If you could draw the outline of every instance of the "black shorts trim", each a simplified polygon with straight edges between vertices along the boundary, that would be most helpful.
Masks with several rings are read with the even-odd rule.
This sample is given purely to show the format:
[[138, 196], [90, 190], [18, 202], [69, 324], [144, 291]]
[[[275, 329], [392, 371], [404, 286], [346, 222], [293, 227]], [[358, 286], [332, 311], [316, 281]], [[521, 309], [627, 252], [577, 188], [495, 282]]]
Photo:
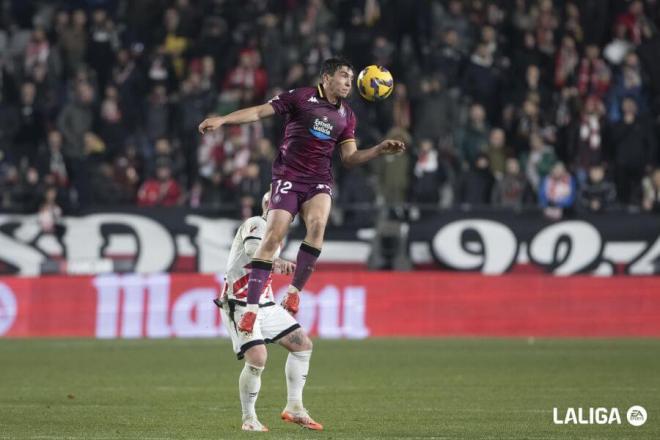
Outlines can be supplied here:
[[244, 244], [247, 240], [253, 239], [257, 240], [261, 240], [261, 237], [253, 236], [247, 236], [243, 241]]
[[267, 343], [272, 343], [277, 341], [283, 337], [291, 333], [299, 328], [301, 328], [300, 324], [296, 323], [288, 328], [281, 332], [273, 338], [266, 338], [265, 341]]
[[237, 354], [237, 356], [238, 360], [242, 360], [244, 358], [245, 352], [249, 349], [254, 346], [261, 345], [265, 345], [266, 343], [265, 341], [261, 339], [256, 339], [258, 340], [253, 340], [246, 343], [242, 345], [240, 350]]

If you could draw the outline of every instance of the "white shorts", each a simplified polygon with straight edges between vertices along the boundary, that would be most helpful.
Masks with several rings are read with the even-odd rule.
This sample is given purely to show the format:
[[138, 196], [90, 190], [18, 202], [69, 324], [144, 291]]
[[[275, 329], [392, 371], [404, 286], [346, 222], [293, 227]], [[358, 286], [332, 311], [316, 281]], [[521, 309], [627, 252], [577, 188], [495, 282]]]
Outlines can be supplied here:
[[[235, 303], [231, 303], [225, 302], [221, 309], [222, 321], [225, 326], [232, 341], [233, 348], [239, 360], [243, 359], [245, 351], [253, 346], [263, 344], [272, 343], [276, 341], [299, 328], [300, 325], [293, 316], [278, 304], [269, 303], [272, 305], [260, 306], [252, 333], [247, 335], [237, 330], [237, 324], [245, 310], [245, 306]], [[232, 307], [233, 309], [233, 321], [232, 318]]]

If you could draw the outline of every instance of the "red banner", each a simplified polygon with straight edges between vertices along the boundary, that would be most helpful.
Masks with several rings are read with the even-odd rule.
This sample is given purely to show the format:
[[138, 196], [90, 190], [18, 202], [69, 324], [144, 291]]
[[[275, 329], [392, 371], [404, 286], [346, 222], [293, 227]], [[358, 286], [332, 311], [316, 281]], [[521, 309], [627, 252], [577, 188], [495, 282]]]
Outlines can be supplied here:
[[[540, 275], [491, 277], [434, 273], [319, 272], [312, 277], [303, 296], [298, 320], [311, 334], [326, 338], [354, 338], [400, 336], [430, 337], [441, 336], [514, 336], [581, 337], [660, 336], [660, 277], [615, 277], [609, 278], [579, 277], [560, 278]], [[226, 336], [219, 314], [211, 301], [222, 286], [221, 276], [189, 274], [111, 275], [91, 277], [0, 278], [0, 337], [58, 337], [67, 336], [113, 338], [211, 337]], [[274, 286], [278, 297], [283, 294], [288, 279], [276, 277]]]

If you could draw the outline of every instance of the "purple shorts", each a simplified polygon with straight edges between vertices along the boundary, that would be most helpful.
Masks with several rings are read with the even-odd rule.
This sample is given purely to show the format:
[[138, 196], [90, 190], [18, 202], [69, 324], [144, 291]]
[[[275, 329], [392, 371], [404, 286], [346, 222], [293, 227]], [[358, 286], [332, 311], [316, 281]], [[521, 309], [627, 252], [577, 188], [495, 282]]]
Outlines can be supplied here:
[[332, 189], [331, 185], [324, 183], [306, 183], [291, 181], [280, 179], [273, 179], [271, 186], [271, 196], [269, 205], [269, 209], [282, 209], [288, 211], [294, 217], [300, 210], [303, 204], [317, 194], [324, 193], [332, 197]]

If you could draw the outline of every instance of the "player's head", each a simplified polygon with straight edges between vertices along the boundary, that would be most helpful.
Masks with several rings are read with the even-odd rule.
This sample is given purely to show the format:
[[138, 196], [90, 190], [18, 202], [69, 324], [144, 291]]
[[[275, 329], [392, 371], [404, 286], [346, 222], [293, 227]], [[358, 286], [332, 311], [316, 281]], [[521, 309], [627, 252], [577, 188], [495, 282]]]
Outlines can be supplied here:
[[322, 65], [320, 75], [323, 86], [326, 91], [338, 97], [345, 98], [349, 95], [352, 87], [354, 72], [353, 66], [347, 59], [340, 57], [334, 57], [325, 60]]
[[262, 215], [265, 217], [267, 213], [269, 205], [271, 193], [270, 190], [263, 195], [261, 203], [262, 209]]

